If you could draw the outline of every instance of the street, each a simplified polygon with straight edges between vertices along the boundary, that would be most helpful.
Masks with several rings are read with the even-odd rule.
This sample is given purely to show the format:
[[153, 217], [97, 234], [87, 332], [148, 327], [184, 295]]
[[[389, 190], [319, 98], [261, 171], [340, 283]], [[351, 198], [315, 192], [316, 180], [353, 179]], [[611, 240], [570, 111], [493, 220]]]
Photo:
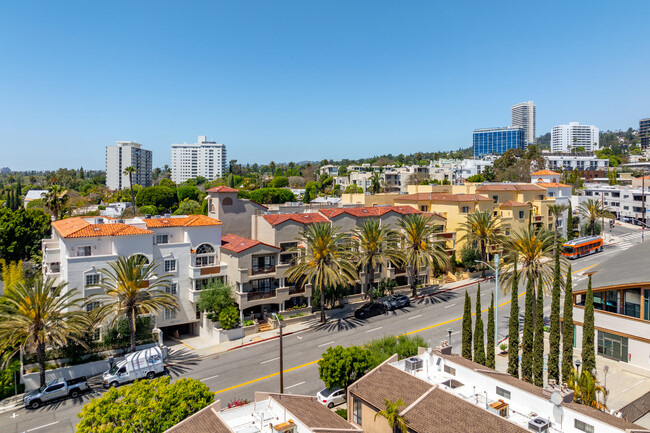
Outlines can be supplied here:
[[[412, 302], [412, 306], [366, 320], [349, 319], [331, 320], [325, 324], [284, 337], [284, 387], [286, 393], [312, 395], [324, 387], [318, 378], [318, 361], [328, 346], [340, 346], [360, 345], [387, 335], [420, 335], [431, 347], [448, 338], [450, 328], [455, 352], [459, 351], [461, 323], [465, 289], [475, 302], [477, 283], [452, 291], [438, 291]], [[279, 391], [279, 338], [199, 359], [194, 351], [179, 345], [174, 346], [168, 362], [172, 378], [191, 377], [200, 380], [211, 388], [222, 402], [222, 407], [235, 398], [253, 400], [255, 391]], [[21, 407], [0, 414], [0, 431], [5, 432], [73, 432], [78, 413], [86, 402], [104, 392], [100, 387], [95, 386], [93, 392], [73, 400], [69, 399], [45, 406], [36, 410], [28, 410]], [[605, 247], [603, 252], [570, 262], [575, 279], [585, 278], [579, 275], [611, 256], [640, 241], [640, 231], [616, 226], [611, 233], [624, 239], [620, 244]], [[498, 298], [498, 321], [499, 341], [507, 336], [510, 307], [510, 294], [504, 294], [502, 286]], [[493, 280], [481, 283], [481, 304], [484, 311], [489, 307], [491, 295], [495, 287]], [[520, 310], [523, 315], [524, 297], [519, 296]], [[551, 298], [546, 298], [546, 316], [549, 312]], [[483, 314], [483, 320], [487, 322], [487, 314]]]

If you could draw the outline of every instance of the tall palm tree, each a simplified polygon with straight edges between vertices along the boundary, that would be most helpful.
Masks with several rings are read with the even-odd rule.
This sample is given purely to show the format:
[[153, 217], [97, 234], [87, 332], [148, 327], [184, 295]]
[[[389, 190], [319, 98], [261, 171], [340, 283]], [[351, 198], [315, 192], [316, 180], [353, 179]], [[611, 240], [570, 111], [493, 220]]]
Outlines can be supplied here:
[[44, 194], [44, 205], [50, 210], [53, 215], [55, 220], [58, 220], [62, 208], [66, 205], [69, 200], [67, 193], [59, 184], [54, 184], [48, 187], [48, 192]]
[[308, 225], [300, 234], [300, 240], [306, 247], [304, 253], [297, 256], [292, 264], [287, 270], [285, 275], [290, 282], [298, 281], [302, 284], [312, 284], [314, 290], [320, 293], [321, 323], [327, 322], [324, 307], [323, 290], [327, 287], [345, 286], [354, 283], [357, 279], [357, 273], [355, 265], [351, 259], [351, 253], [345, 244], [346, 240], [344, 235], [338, 232], [336, 228], [327, 223], [316, 223]]
[[569, 208], [569, 204], [555, 204], [548, 206], [549, 211], [554, 218], [554, 243], [557, 249], [558, 230], [559, 226], [558, 225], [558, 220]]
[[584, 218], [589, 221], [588, 230], [592, 236], [596, 235], [595, 234], [595, 223], [598, 218], [605, 217], [609, 217], [611, 214], [604, 205], [603, 201], [598, 199], [592, 199], [590, 198], [580, 204], [579, 209], [579, 214]]
[[[487, 247], [502, 244], [504, 239], [500, 232], [500, 216], [494, 216], [490, 210], [482, 211], [477, 210], [467, 215], [466, 221], [460, 224], [460, 229], [464, 234], [459, 241], [466, 241], [470, 243], [476, 243], [479, 248], [481, 255], [481, 261], [487, 262]], [[482, 264], [482, 276], [485, 277], [485, 265]]]
[[164, 307], [175, 311], [179, 308], [177, 297], [163, 290], [170, 285], [169, 279], [170, 275], [156, 275], [157, 263], [149, 263], [141, 256], [134, 255], [129, 257], [119, 257], [117, 261], [109, 263], [109, 268], [100, 269], [101, 279], [98, 286], [104, 290], [103, 294], [96, 297], [102, 304], [101, 312], [104, 317], [112, 316], [112, 324], [116, 323], [120, 318], [126, 317], [131, 341], [130, 347], [133, 352], [136, 348], [136, 317], [151, 314], [159, 314]]
[[399, 239], [399, 234], [394, 230], [387, 227], [381, 227], [379, 219], [369, 219], [360, 226], [356, 227], [353, 232], [353, 241], [354, 249], [359, 253], [358, 262], [358, 266], [366, 271], [368, 278], [368, 292], [370, 295], [370, 302], [373, 302], [373, 292], [375, 268], [380, 265], [384, 265], [389, 262], [395, 265], [401, 263], [402, 257], [401, 252], [398, 248]]
[[376, 194], [380, 192], [381, 190], [381, 184], [382, 182], [380, 174], [378, 172], [374, 172], [370, 178], [370, 191], [372, 194]]
[[136, 214], [135, 203], [135, 196], [133, 186], [133, 172], [134, 174], [136, 172], [136, 168], [132, 166], [129, 166], [124, 169], [123, 174], [129, 176], [129, 178], [131, 197], [132, 201], [131, 201], [133, 212], [133, 216], [135, 219]]
[[18, 351], [35, 351], [39, 367], [40, 385], [45, 385], [46, 347], [54, 348], [63, 346], [72, 341], [83, 344], [79, 339], [88, 328], [86, 313], [80, 309], [80, 299], [76, 299], [76, 290], [63, 291], [67, 284], [55, 284], [55, 280], [48, 278], [44, 281], [42, 276], [38, 275], [31, 284], [20, 282], [7, 289], [0, 305], [0, 344], [3, 349], [10, 349], [12, 353], [8, 360]]
[[393, 432], [401, 431], [403, 433], [408, 433], [408, 428], [406, 422], [400, 414], [400, 407], [404, 407], [405, 405], [402, 399], [398, 398], [394, 403], [387, 399], [385, 399], [385, 409], [377, 412], [374, 418], [375, 420], [380, 416], [386, 419]]
[[449, 256], [444, 248], [445, 243], [437, 239], [436, 230], [432, 223], [432, 217], [425, 217], [420, 214], [409, 214], [400, 219], [397, 224], [401, 230], [400, 235], [402, 239], [403, 257], [403, 261], [409, 269], [411, 283], [412, 296], [417, 296], [417, 276], [420, 269], [424, 266], [432, 267], [437, 266], [442, 268], [445, 267], [449, 260]]

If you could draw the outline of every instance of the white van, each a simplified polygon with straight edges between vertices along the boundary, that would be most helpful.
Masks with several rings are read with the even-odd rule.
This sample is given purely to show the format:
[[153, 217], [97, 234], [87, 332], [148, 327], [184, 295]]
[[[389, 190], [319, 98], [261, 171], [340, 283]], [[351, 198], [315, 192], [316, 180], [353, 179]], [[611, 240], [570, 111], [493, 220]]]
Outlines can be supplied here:
[[160, 347], [156, 346], [126, 355], [125, 359], [119, 362], [103, 374], [103, 384], [105, 388], [109, 387], [113, 387], [139, 379], [147, 378], [152, 379], [158, 374], [164, 372], [165, 369], [163, 361], [167, 354], [166, 346]]

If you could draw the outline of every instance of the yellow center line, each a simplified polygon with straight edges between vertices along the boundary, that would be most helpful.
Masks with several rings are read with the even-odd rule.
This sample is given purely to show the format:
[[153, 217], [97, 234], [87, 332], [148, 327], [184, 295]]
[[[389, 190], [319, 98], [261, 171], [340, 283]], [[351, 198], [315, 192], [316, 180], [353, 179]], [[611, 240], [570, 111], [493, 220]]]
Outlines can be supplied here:
[[[279, 375], [279, 371], [271, 374], [261, 377], [214, 392], [214, 394], [218, 394], [245, 386], [271, 378]], [[451, 323], [455, 322], [462, 319], [462, 316], [450, 320], [422, 328], [417, 330], [404, 333], [396, 336], [396, 338], [413, 334], [428, 330]], [[282, 371], [285, 373], [309, 366], [319, 362], [322, 358], [312, 361], [287, 369]], [[595, 264], [573, 272], [571, 274], [575, 274], [591, 268], [598, 264]], [[511, 302], [511, 300], [509, 300], [497, 306], [497, 308], [504, 306]], [[525, 295], [525, 291], [517, 296], [519, 297]], [[486, 309], [481, 311], [484, 312], [489, 311]]]

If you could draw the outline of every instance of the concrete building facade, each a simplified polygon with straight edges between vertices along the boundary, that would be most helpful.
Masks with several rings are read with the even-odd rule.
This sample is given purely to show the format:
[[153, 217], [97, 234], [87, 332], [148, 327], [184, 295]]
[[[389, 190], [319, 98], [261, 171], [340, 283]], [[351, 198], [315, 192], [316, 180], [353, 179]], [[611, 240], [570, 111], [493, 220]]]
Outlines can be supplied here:
[[133, 183], [144, 187], [148, 187], [152, 185], [152, 152], [143, 148], [141, 144], [130, 141], [119, 141], [113, 146], [106, 146], [106, 184], [109, 189], [114, 190], [119, 190], [130, 187], [129, 175], [123, 173], [127, 167], [132, 166], [136, 169], [132, 176]]
[[196, 143], [172, 144], [171, 155], [171, 173], [172, 181], [179, 184], [199, 176], [212, 180], [223, 176], [226, 171], [226, 145], [212, 141], [208, 141], [206, 136], [199, 136]]
[[641, 148], [644, 150], [650, 150], [650, 118], [648, 118], [639, 120], [639, 133]]
[[536, 107], [532, 101], [516, 104], [511, 107], [512, 121], [511, 126], [515, 128], [522, 128], [525, 132], [524, 140], [526, 146], [530, 145], [535, 143], [536, 123]]
[[571, 122], [567, 125], [558, 125], [553, 127], [551, 133], [551, 152], [570, 152], [579, 147], [583, 147], [585, 152], [593, 152], [599, 149], [599, 129], [591, 125], [580, 125], [579, 122]]

